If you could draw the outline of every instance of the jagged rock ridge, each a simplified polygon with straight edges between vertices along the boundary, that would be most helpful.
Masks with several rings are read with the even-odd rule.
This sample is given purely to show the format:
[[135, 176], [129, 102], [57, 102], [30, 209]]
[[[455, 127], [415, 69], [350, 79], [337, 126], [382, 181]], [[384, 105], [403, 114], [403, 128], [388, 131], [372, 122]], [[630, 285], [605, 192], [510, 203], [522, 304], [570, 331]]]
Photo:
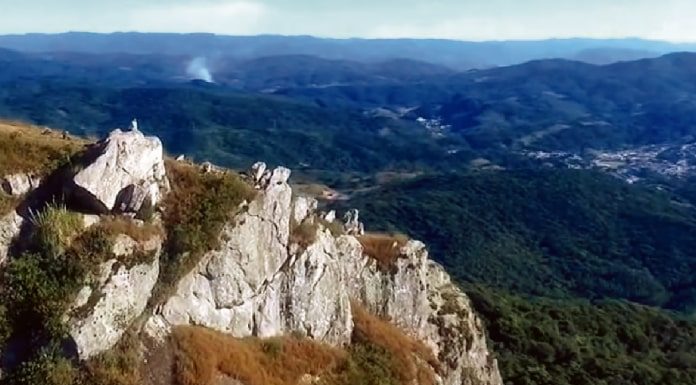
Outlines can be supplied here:
[[[314, 198], [295, 197], [289, 184], [290, 170], [280, 167], [270, 171], [264, 163], [256, 163], [248, 174], [252, 185], [258, 190], [257, 198], [245, 203], [236, 217], [225, 225], [220, 235], [221, 247], [205, 254], [195, 268], [178, 282], [174, 293], [155, 309], [146, 309], [160, 270], [158, 258], [163, 246], [163, 238], [153, 238], [142, 244], [124, 235], [114, 246], [113, 258], [101, 264], [99, 276], [81, 290], [71, 309], [82, 310], [67, 317], [72, 338], [80, 359], [86, 359], [112, 348], [137, 318], [147, 317], [138, 327], [156, 341], [163, 341], [175, 325], [203, 326], [239, 337], [270, 337], [289, 334], [301, 335], [337, 346], [349, 344], [353, 330], [352, 301], [356, 301], [373, 313], [389, 320], [410, 335], [424, 342], [441, 362], [437, 383], [448, 385], [502, 384], [496, 361], [487, 347], [484, 329], [464, 293], [453, 284], [443, 268], [429, 259], [425, 245], [417, 241], [407, 241], [388, 270], [366, 254], [359, 238], [365, 231], [357, 211], [347, 212], [342, 223], [337, 222], [335, 213], [319, 213]], [[99, 203], [103, 212], [136, 212], [148, 198], [154, 203], [169, 189], [159, 139], [145, 137], [138, 131], [124, 132], [117, 130], [106, 140], [97, 144], [97, 155], [73, 179], [74, 185], [88, 193], [81, 197]], [[0, 220], [0, 258], [7, 254], [11, 240], [17, 236], [24, 219], [13, 211]], [[117, 257], [132, 254], [141, 249], [153, 253], [153, 260], [127, 266], [120, 263]], [[306, 245], [292, 241], [294, 229], [302, 224], [312, 225], [317, 232]], [[87, 216], [85, 222], [92, 225], [100, 220]], [[209, 164], [204, 172], [222, 172]]]

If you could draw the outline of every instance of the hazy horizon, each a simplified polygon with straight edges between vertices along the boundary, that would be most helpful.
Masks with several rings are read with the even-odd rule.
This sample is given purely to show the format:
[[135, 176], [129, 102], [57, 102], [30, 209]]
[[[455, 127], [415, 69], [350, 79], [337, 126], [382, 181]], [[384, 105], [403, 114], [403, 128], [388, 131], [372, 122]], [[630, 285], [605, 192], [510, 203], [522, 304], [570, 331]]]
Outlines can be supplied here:
[[528, 39], [519, 38], [478, 40], [453, 38], [423, 37], [373, 37], [351, 36], [342, 37], [328, 36], [324, 36], [313, 34], [292, 34], [270, 33], [242, 34], [232, 34], [209, 32], [184, 32], [168, 31], [146, 32], [134, 30], [128, 31], [97, 32], [84, 30], [69, 30], [60, 32], [36, 32], [0, 33], [0, 36], [48, 35], [77, 34], [112, 35], [124, 34], [181, 35], [211, 35], [225, 37], [263, 37], [310, 38], [333, 40], [435, 40], [476, 43], [515, 42], [528, 42], [561, 41], [584, 40], [590, 41], [594, 40], [599, 41], [628, 41], [632, 40], [674, 44], [696, 44], [696, 40], [681, 41], [645, 38], [637, 36], [613, 37], [602, 38], [598, 37], [575, 36], [563, 37], [555, 37]]
[[685, 0], [615, 0], [610, 3], [602, 0], [571, 1], [555, 0], [531, 0], [523, 2], [508, 0], [466, 1], [450, 0], [430, 1], [408, 0], [386, 0], [378, 1], [356, 0], [315, 1], [309, 0], [108, 0], [96, 2], [85, 0], [0, 0], [7, 4], [5, 21], [0, 26], [0, 34], [55, 33], [78, 31], [101, 33], [123, 32], [200, 33], [240, 36], [270, 35], [373, 39], [393, 38], [438, 39], [469, 41], [519, 41], [580, 38], [587, 39], [645, 39], [677, 43], [696, 42], [696, 24], [692, 23], [691, 16], [696, 14], [696, 2]]

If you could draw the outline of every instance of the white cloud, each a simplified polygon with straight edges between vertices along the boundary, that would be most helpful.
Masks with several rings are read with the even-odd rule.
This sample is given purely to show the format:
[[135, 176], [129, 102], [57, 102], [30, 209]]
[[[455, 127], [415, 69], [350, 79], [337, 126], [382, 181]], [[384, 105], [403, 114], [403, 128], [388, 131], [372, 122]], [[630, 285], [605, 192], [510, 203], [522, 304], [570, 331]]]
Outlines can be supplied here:
[[125, 24], [121, 29], [149, 32], [208, 32], [224, 34], [248, 34], [256, 32], [255, 28], [266, 13], [266, 6], [260, 2], [246, 1], [225, 1], [204, 3], [199, 2], [187, 4], [165, 5], [152, 6], [134, 9], [126, 20]]

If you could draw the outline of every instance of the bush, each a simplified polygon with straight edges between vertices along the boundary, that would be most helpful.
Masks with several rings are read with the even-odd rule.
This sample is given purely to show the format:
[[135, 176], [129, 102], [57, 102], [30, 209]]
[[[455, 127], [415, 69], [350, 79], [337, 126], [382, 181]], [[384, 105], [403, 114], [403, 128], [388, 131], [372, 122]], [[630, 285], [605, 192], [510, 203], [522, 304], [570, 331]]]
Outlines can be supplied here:
[[79, 372], [71, 362], [60, 354], [60, 349], [56, 347], [49, 347], [41, 350], [32, 360], [22, 363], [19, 368], [12, 372], [5, 382], [12, 385], [34, 385], [38, 384], [47, 385], [78, 385], [79, 376]]
[[400, 385], [399, 379], [395, 377], [392, 369], [393, 363], [391, 354], [383, 348], [370, 344], [362, 343], [352, 345], [349, 349], [349, 358], [345, 363], [343, 367], [339, 369], [337, 374], [332, 376], [321, 382], [321, 385], [351, 385], [355, 384], [368, 385]]
[[390, 271], [394, 266], [397, 259], [403, 256], [401, 249], [405, 246], [408, 241], [407, 237], [403, 235], [371, 234], [367, 234], [357, 237], [363, 248], [363, 253], [369, 257], [377, 261], [379, 268], [384, 271]]
[[85, 272], [77, 262], [63, 256], [46, 258], [38, 254], [24, 254], [18, 258], [12, 259], [5, 270], [3, 296], [12, 317], [12, 324], [15, 332], [61, 337], [65, 335], [66, 331], [61, 319], [82, 283]]

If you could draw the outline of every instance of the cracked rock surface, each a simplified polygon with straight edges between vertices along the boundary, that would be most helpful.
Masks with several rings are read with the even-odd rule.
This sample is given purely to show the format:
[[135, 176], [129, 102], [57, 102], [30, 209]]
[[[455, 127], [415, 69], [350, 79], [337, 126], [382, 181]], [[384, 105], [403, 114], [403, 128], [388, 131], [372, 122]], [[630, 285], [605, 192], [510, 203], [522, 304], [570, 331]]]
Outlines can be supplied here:
[[[237, 337], [257, 336], [267, 337], [291, 334], [303, 335], [338, 346], [350, 343], [353, 327], [351, 300], [358, 301], [373, 313], [389, 319], [409, 334], [424, 341], [444, 364], [438, 380], [443, 385], [502, 385], [496, 361], [488, 350], [483, 325], [473, 311], [466, 295], [453, 284], [443, 269], [429, 259], [425, 245], [417, 241], [408, 241], [391, 272], [383, 272], [374, 260], [364, 255], [361, 244], [354, 235], [334, 236], [317, 221], [316, 203], [310, 198], [292, 197], [292, 191], [287, 182], [289, 170], [281, 168], [270, 171], [263, 164], [256, 164], [250, 175], [261, 194], [231, 222], [226, 225], [221, 236], [222, 247], [218, 250], [207, 253], [194, 270], [180, 281], [174, 295], [168, 299], [146, 323], [145, 330], [151, 337], [162, 339], [175, 325], [198, 325], [229, 333]], [[290, 224], [308, 220], [317, 225], [317, 235], [305, 249], [289, 244]], [[345, 219], [355, 234], [361, 234], [363, 226], [354, 212]]]

